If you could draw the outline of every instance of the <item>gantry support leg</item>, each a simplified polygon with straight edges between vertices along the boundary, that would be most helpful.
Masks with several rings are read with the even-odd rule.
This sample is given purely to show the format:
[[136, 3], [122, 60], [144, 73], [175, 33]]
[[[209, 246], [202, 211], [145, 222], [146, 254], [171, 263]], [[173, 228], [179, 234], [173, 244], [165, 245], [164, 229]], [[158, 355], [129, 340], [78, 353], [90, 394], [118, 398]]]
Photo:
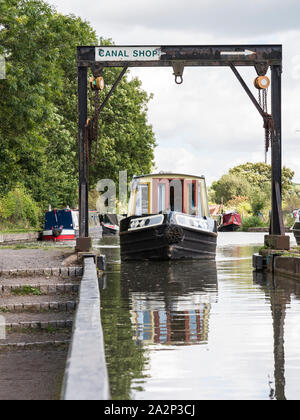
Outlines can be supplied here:
[[85, 126], [87, 119], [87, 67], [78, 67], [78, 145], [79, 167], [79, 237], [76, 242], [76, 249], [79, 251], [84, 252], [89, 250], [91, 246], [91, 240], [89, 237], [88, 214], [88, 192], [89, 182], [88, 178], [89, 174], [88, 167], [88, 152], [85, 140]]
[[290, 240], [289, 236], [285, 235], [282, 212], [282, 198], [281, 194], [282, 176], [282, 157], [281, 134], [281, 79], [282, 67], [278, 65], [271, 66], [272, 84], [271, 92], [272, 100], [272, 113], [274, 125], [274, 134], [271, 153], [272, 157], [272, 207], [270, 229], [270, 235], [265, 236], [265, 245], [272, 247], [274, 249], [290, 249]]

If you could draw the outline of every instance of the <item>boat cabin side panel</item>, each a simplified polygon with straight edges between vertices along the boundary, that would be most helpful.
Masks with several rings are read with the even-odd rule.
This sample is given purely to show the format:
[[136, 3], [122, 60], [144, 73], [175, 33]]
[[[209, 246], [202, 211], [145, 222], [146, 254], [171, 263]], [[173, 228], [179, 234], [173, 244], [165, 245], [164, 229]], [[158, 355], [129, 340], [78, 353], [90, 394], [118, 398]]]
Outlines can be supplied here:
[[128, 212], [128, 216], [147, 214], [155, 214], [163, 212], [173, 211], [201, 217], [209, 218], [209, 208], [205, 182], [204, 178], [194, 179], [196, 178], [172, 178], [171, 175], [168, 177], [146, 177], [133, 180]]

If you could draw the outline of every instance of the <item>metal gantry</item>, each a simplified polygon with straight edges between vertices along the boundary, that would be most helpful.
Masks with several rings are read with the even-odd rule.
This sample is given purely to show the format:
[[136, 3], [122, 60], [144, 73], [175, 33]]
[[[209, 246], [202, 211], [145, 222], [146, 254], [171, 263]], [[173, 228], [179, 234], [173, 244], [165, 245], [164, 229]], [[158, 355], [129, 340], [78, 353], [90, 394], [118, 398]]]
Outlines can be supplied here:
[[269, 69], [271, 69], [271, 101], [272, 109], [271, 113], [272, 125], [271, 159], [272, 171], [272, 208], [270, 228], [270, 234], [284, 236], [281, 199], [282, 156], [281, 135], [281, 85], [282, 63], [282, 45], [192, 45], [182, 46], [81, 46], [77, 48], [78, 86], [79, 134], [78, 138], [79, 150], [79, 178], [80, 238], [88, 237], [88, 146], [85, 140], [85, 128], [87, 120], [87, 79], [88, 67], [92, 70], [94, 77], [101, 76], [105, 67], [119, 67], [123, 68], [118, 78], [99, 109], [104, 107], [128, 67], [173, 67], [176, 83], [182, 83], [184, 67], [195, 66], [222, 66], [231, 68], [237, 78], [264, 120], [266, 116], [262, 108], [241, 76], [236, 67], [243, 66], [254, 67], [258, 76], [265, 76]]

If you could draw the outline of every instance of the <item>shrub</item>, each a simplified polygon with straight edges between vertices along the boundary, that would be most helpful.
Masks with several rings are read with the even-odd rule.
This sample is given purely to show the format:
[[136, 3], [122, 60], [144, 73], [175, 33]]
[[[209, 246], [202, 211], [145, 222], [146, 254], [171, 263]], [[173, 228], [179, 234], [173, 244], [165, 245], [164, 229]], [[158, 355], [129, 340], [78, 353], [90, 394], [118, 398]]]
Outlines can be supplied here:
[[237, 206], [237, 211], [242, 217], [246, 217], [250, 215], [251, 213], [251, 206], [249, 202], [247, 201], [245, 201]]
[[227, 203], [226, 210], [230, 211], [233, 210], [237, 211], [242, 217], [248, 216], [251, 214], [252, 210], [247, 196], [233, 196], [233, 198]]
[[255, 187], [253, 188], [249, 198], [249, 200], [251, 207], [253, 215], [257, 216], [260, 214], [258, 213], [263, 213], [266, 209], [270, 208], [270, 202], [271, 198], [270, 196], [271, 188], [268, 188], [268, 186], [264, 186], [266, 187], [259, 189], [261, 188]]
[[15, 226], [21, 226], [27, 228], [32, 227], [36, 228], [40, 226], [42, 212], [37, 203], [32, 199], [30, 195], [26, 190], [24, 186], [18, 185], [3, 198], [2, 198], [0, 206], [0, 215], [1, 221], [5, 223], [9, 222]]
[[263, 222], [262, 218], [258, 216], [248, 216], [250, 217], [246, 217], [242, 218], [242, 224], [241, 229], [242, 231], [246, 231], [251, 227], [266, 227], [267, 225], [267, 224]]

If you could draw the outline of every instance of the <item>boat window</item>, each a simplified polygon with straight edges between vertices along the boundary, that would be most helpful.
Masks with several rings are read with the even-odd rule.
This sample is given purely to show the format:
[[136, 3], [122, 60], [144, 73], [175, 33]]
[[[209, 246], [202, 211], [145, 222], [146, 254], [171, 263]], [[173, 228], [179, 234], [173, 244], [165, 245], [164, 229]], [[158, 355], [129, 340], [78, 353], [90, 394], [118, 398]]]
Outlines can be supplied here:
[[190, 227], [196, 229], [207, 230], [205, 231], [209, 230], [207, 221], [199, 218], [181, 214], [177, 214], [175, 217], [176, 222], [178, 225]]
[[136, 209], [135, 214], [137, 215], [148, 214], [149, 202], [149, 188], [148, 184], [139, 184], [136, 197]]
[[198, 191], [198, 215], [201, 217], [203, 217], [202, 204], [201, 189], [200, 183], [199, 182]]
[[158, 212], [164, 211], [165, 209], [165, 203], [166, 185], [164, 184], [158, 184]]
[[178, 179], [173, 179], [170, 183], [170, 209], [171, 211], [182, 212], [182, 181]]
[[195, 184], [193, 181], [192, 183], [188, 184], [189, 202], [189, 208], [188, 213], [191, 215], [196, 215], [197, 212], [195, 206], [196, 191]]
[[205, 181], [203, 180], [202, 179], [199, 183], [201, 197], [202, 211], [202, 216], [205, 217], [209, 217], [209, 210], [207, 194], [206, 190]]
[[175, 207], [174, 198], [175, 191], [174, 190], [174, 186], [170, 186], [170, 210], [173, 211], [174, 211]]
[[163, 223], [164, 219], [164, 215], [156, 215], [152, 216], [136, 218], [135, 218], [130, 221], [130, 226], [129, 230], [141, 229], [148, 228], [154, 226], [160, 225]]

